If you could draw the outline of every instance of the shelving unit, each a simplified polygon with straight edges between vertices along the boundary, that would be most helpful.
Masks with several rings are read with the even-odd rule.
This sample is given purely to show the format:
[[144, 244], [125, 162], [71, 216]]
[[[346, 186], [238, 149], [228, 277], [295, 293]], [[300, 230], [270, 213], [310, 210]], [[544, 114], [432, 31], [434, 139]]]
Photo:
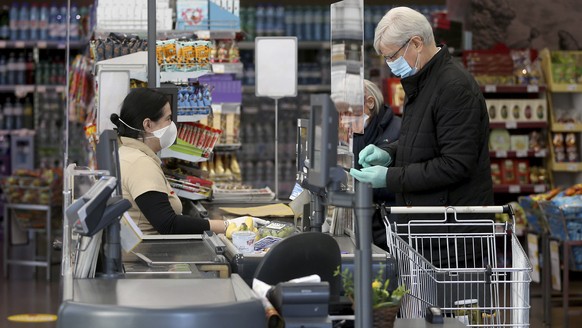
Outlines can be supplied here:
[[[582, 178], [582, 123], [579, 118], [582, 113], [582, 83], [574, 82], [582, 82], [573, 68], [570, 72], [569, 67], [579, 65], [582, 58], [582, 51], [562, 51], [550, 52], [547, 48], [541, 52], [542, 60], [542, 65], [548, 86], [547, 94], [551, 133], [548, 136], [548, 142], [550, 146], [549, 167], [552, 173], [552, 182], [554, 186], [568, 186]], [[554, 56], [574, 59], [573, 63], [552, 63]], [[563, 142], [561, 149], [559, 142]], [[567, 144], [572, 142], [575, 144]]]
[[[548, 181], [540, 179], [543, 173], [535, 174], [530, 173], [532, 166], [537, 167], [536, 171], [547, 169], [546, 158], [549, 153], [548, 148], [532, 148], [532, 133], [537, 132], [541, 140], [548, 127], [545, 95], [546, 85], [482, 85], [481, 90], [486, 98], [490, 121], [490, 128], [506, 131], [503, 144], [498, 141], [502, 134], [490, 135], [490, 156], [492, 164], [493, 188], [496, 203], [506, 203], [515, 199], [516, 195], [523, 194], [542, 193], [548, 190]], [[521, 148], [514, 149], [512, 138], [516, 140], [516, 146], [522, 144]], [[517, 141], [525, 139], [525, 144]]]

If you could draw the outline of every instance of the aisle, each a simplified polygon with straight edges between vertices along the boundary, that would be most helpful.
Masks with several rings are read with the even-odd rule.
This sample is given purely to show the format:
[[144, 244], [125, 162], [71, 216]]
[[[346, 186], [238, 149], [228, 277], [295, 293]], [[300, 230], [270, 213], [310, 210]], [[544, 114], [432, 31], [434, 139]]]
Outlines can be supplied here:
[[[9, 267], [9, 279], [4, 278], [3, 270], [0, 276], [0, 327], [5, 328], [25, 328], [29, 327], [50, 328], [56, 327], [56, 322], [44, 323], [20, 323], [8, 321], [6, 317], [17, 314], [38, 314], [43, 313], [56, 315], [60, 302], [60, 287], [59, 283], [60, 271], [60, 267], [56, 264], [52, 269], [53, 278], [51, 282], [46, 282], [45, 268], [38, 268], [36, 275], [32, 267], [13, 266]], [[0, 263], [0, 267], [3, 268], [3, 235], [0, 229]], [[16, 250], [22, 253], [29, 251], [26, 247], [21, 247], [23, 248]]]

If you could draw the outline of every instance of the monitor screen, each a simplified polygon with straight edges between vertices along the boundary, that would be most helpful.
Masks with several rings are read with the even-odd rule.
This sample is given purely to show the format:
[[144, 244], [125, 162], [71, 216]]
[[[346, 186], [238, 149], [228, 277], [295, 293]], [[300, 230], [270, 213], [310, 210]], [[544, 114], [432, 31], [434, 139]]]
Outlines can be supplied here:
[[308, 155], [309, 159], [308, 184], [313, 186], [323, 188], [327, 187], [329, 180], [329, 169], [337, 165], [338, 124], [338, 114], [333, 103], [328, 94], [316, 94], [311, 96], [311, 109], [309, 123]]
[[[118, 152], [118, 136], [116, 131], [112, 130], [104, 130], [101, 134], [96, 148], [97, 170], [105, 170], [109, 171], [109, 175], [115, 177], [117, 181], [121, 181], [121, 177], [120, 170]], [[121, 188], [121, 183], [118, 183], [116, 189], [118, 195], [122, 195]]]

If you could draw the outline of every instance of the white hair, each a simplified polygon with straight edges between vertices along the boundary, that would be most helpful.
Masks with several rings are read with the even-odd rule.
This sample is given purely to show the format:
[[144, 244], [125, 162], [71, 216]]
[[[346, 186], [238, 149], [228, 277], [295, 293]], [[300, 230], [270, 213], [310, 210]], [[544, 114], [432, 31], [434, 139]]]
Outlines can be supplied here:
[[384, 102], [384, 99], [382, 93], [376, 84], [368, 80], [364, 79], [365, 93], [373, 97], [374, 101], [374, 108], [370, 111], [372, 117], [377, 115], [379, 111], [380, 106], [383, 106]]
[[375, 30], [375, 34], [373, 46], [378, 54], [382, 54], [379, 49], [382, 46], [387, 46], [396, 45], [401, 46], [414, 36], [420, 36], [424, 44], [435, 44], [435, 41], [432, 28], [426, 17], [422, 14], [408, 7], [395, 7], [387, 12], [378, 24]]

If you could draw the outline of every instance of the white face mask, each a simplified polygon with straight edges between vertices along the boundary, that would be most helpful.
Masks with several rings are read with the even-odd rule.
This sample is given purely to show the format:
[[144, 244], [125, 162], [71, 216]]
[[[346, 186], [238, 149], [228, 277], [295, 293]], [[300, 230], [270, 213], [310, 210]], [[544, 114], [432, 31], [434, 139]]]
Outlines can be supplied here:
[[176, 139], [177, 135], [177, 128], [174, 122], [171, 122], [171, 124], [163, 128], [153, 131], [152, 133], [155, 137], [159, 139], [160, 145], [162, 149], [165, 149], [169, 147], [173, 144]]
[[366, 128], [369, 122], [369, 120], [370, 116], [364, 113], [362, 117], [363, 117], [364, 121], [364, 128]]

